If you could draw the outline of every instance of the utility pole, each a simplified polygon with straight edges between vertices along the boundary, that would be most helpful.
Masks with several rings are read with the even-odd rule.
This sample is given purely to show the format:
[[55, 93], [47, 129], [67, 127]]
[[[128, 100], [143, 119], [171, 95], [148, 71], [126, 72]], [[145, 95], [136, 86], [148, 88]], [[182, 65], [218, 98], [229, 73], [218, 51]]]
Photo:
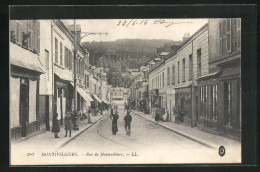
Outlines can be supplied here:
[[[76, 21], [74, 18], [74, 30], [73, 28], [74, 32], [74, 111], [73, 122], [74, 120], [73, 126], [73, 130], [79, 130], [78, 119], [79, 117], [77, 115], [78, 110], [77, 105], [77, 58], [76, 60], [77, 56], [77, 51], [76, 34]], [[94, 35], [99, 34], [100, 36], [104, 34], [105, 34], [107, 37], [108, 33], [102, 33], [86, 32], [80, 32], [86, 35], [83, 35], [85, 36], [79, 38], [80, 40], [89, 35]]]
[[77, 56], [77, 52], [76, 37], [76, 21], [74, 18], [74, 115], [73, 120], [74, 118], [74, 122], [73, 126], [74, 124], [73, 130], [79, 130], [78, 122], [77, 109], [77, 58], [76, 60]]

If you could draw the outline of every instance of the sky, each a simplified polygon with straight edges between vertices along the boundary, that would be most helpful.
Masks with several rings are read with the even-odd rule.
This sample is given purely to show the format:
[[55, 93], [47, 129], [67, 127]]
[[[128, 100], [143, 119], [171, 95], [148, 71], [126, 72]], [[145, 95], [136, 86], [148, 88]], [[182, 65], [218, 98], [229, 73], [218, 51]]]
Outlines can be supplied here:
[[[90, 42], [94, 41], [98, 42], [102, 41], [104, 42], [109, 41], [113, 41], [119, 39], [166, 39], [178, 41], [181, 40], [185, 33], [189, 33], [191, 35], [208, 22], [208, 19], [94, 19], [82, 20], [76, 19], [76, 24], [81, 24], [81, 32], [102, 33], [108, 33], [108, 35], [98, 35], [100, 34], [93, 35], [89, 35], [83, 38], [81, 42]], [[73, 24], [73, 20], [61, 20], [66, 24]], [[81, 35], [84, 36], [84, 34]]]

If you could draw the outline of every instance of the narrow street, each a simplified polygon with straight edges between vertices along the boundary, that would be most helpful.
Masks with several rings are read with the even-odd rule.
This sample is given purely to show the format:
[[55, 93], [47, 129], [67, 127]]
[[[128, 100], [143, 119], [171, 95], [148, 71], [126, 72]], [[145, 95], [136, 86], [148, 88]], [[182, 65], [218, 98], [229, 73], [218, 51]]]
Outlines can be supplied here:
[[[58, 151], [64, 152], [68, 151], [79, 152], [86, 154], [86, 156], [97, 153], [114, 153], [123, 154], [129, 161], [131, 163], [145, 162], [146, 157], [155, 156], [152, 159], [154, 163], [162, 163], [170, 160], [173, 163], [181, 163], [183, 160], [191, 162], [200, 162], [202, 161], [209, 162], [214, 160], [209, 157], [215, 157], [214, 161], [216, 161], [218, 156], [218, 150], [207, 147], [168, 130], [159, 125], [153, 123], [133, 113], [131, 114], [133, 118], [132, 125], [132, 132], [131, 136], [127, 136], [124, 127], [124, 122], [123, 118], [127, 114], [122, 105], [118, 105], [119, 115], [118, 125], [119, 131], [116, 135], [112, 135], [111, 128], [111, 121], [108, 115], [98, 122], [92, 127], [63, 147]], [[126, 158], [117, 159], [107, 155], [103, 157], [110, 163], [120, 163], [120, 161], [124, 162]], [[95, 162], [95, 158], [91, 157], [86, 161], [91, 162]], [[82, 159], [84, 163], [84, 159]]]

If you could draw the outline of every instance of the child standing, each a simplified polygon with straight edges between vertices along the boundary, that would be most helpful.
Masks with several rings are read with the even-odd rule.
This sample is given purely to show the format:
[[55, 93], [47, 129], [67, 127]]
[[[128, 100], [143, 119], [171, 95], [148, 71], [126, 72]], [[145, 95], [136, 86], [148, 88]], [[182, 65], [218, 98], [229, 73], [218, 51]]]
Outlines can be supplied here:
[[58, 114], [57, 113], [53, 116], [53, 120], [52, 131], [54, 134], [55, 138], [60, 138], [58, 136], [58, 132], [60, 132], [60, 129], [58, 119], [57, 120]]
[[70, 134], [69, 137], [71, 137], [71, 129], [73, 125], [72, 122], [72, 112], [68, 112], [66, 115], [65, 120], [65, 127], [66, 133], [65, 137], [67, 137], [67, 135], [68, 129]]

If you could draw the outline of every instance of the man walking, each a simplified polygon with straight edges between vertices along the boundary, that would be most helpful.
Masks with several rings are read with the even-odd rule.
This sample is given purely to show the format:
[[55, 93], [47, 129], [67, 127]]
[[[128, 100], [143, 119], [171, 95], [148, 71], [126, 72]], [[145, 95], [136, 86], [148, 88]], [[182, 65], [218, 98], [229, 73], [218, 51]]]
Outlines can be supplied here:
[[130, 115], [130, 111], [128, 108], [127, 113], [128, 114], [124, 117], [125, 125], [126, 135], [130, 136], [131, 132], [131, 128], [132, 116]]

